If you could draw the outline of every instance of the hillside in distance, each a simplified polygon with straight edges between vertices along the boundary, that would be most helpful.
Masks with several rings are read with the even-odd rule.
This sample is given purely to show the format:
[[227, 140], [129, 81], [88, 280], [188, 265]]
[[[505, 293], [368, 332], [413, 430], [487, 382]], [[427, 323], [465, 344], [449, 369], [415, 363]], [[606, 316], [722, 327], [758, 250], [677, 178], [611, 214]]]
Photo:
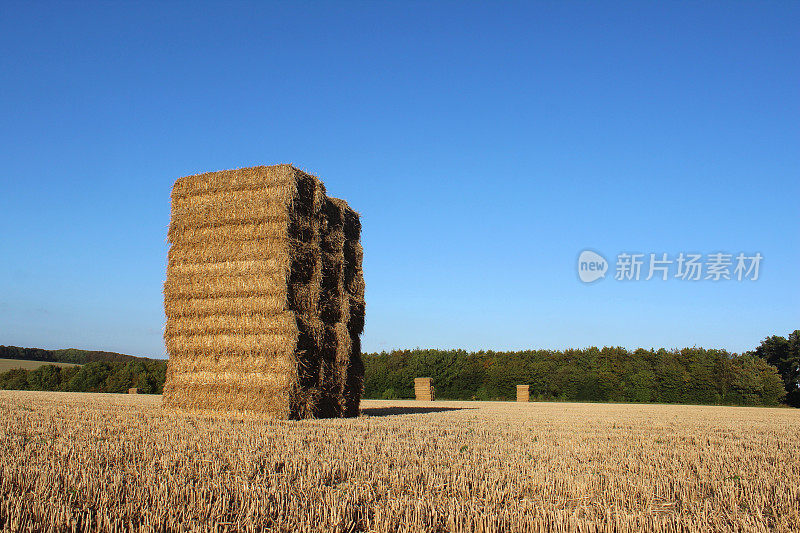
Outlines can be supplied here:
[[26, 348], [0, 345], [0, 359], [11, 359], [35, 361], [41, 361], [45, 363], [54, 363], [59, 362], [63, 363], [84, 364], [97, 361], [104, 362], [126, 362], [140, 360], [149, 358], [140, 357], [112, 352], [103, 351], [85, 350], [73, 348], [50, 350], [35, 348]]

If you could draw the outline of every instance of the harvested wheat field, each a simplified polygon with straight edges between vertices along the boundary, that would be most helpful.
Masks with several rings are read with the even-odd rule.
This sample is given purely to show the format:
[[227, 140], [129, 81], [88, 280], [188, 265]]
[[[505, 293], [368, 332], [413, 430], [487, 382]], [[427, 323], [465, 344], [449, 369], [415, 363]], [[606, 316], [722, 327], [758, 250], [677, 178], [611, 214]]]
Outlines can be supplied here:
[[287, 421], [262, 416], [161, 410], [159, 396], [1, 391], [0, 396], [0, 529], [7, 531], [693, 531], [797, 531], [800, 524], [800, 411], [790, 409], [608, 404], [364, 401], [360, 418]]

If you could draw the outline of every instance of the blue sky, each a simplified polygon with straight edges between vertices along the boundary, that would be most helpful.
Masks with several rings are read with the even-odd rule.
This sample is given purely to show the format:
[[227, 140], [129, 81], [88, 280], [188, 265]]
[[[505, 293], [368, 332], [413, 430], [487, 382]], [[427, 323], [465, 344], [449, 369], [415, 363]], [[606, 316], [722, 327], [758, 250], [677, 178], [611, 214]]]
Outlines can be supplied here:
[[[165, 275], [170, 188], [176, 177], [206, 171], [288, 161], [323, 178], [331, 195], [345, 198], [362, 213], [368, 307], [364, 346], [369, 351], [405, 347], [488, 349], [556, 348], [611, 345], [673, 348], [694, 345], [744, 351], [766, 336], [800, 328], [800, 97], [800, 3], [613, 3], [563, 2], [504, 4], [418, 2], [302, 3], [3, 3], [0, 19], [0, 167], [0, 344], [50, 348], [79, 347], [165, 358], [161, 288]], [[764, 257], [758, 281], [614, 281], [615, 255], [622, 252], [761, 253]], [[588, 285], [578, 281], [577, 255], [586, 248], [601, 252], [612, 263], [609, 277]]]

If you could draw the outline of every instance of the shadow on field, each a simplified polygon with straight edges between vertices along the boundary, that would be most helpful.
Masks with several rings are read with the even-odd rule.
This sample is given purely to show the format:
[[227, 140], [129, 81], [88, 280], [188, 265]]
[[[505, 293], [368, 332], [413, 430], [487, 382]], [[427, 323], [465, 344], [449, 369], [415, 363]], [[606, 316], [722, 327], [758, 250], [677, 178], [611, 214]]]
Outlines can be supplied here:
[[468, 409], [477, 409], [472, 407], [376, 407], [372, 408], [361, 408], [361, 414], [367, 416], [390, 416], [397, 415], [420, 414], [441, 412]]

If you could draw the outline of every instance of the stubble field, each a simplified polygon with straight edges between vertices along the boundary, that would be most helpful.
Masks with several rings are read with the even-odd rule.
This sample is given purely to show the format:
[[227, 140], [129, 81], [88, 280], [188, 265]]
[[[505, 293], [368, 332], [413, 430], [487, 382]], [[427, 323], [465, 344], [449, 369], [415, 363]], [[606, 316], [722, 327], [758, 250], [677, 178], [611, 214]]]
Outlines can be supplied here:
[[288, 422], [254, 416], [162, 411], [159, 396], [0, 391], [0, 531], [650, 531], [797, 531], [800, 527], [800, 411], [788, 409], [610, 404], [366, 401], [359, 419]]

